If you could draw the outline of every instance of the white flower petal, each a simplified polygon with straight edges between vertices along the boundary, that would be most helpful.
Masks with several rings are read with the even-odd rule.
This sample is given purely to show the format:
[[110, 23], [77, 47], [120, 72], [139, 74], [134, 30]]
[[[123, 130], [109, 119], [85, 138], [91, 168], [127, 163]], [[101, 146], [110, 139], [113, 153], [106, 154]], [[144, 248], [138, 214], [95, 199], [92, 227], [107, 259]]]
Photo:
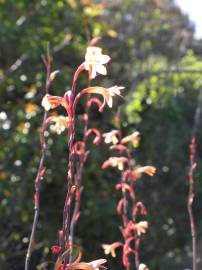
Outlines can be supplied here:
[[102, 55], [102, 58], [101, 56], [99, 60], [101, 64], [105, 64], [109, 62], [110, 61], [110, 57], [107, 55]]
[[90, 75], [90, 79], [94, 79], [96, 76], [96, 70], [93, 68], [91, 71]]
[[96, 72], [102, 74], [102, 75], [106, 75], [107, 73], [106, 67], [104, 65], [100, 64], [96, 64], [94, 68], [95, 68]]
[[113, 100], [111, 96], [110, 95], [109, 99], [106, 100], [107, 103], [110, 108], [112, 108], [112, 106]]
[[51, 105], [48, 100], [47, 95], [43, 97], [41, 105], [45, 108], [46, 111], [49, 111], [51, 109]]

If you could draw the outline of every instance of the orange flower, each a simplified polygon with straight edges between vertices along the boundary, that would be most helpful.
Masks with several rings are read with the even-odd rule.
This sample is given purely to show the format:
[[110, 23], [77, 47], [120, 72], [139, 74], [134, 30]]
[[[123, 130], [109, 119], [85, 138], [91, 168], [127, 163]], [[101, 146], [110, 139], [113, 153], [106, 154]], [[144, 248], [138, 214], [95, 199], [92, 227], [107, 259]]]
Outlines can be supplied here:
[[46, 111], [50, 111], [48, 110], [53, 109], [57, 107], [62, 104], [64, 99], [62, 97], [49, 95], [48, 94], [44, 96], [42, 100], [42, 103], [41, 103], [43, 107], [44, 107]]
[[132, 231], [135, 230], [140, 237], [141, 234], [145, 234], [147, 229], [148, 229], [148, 222], [146, 221], [141, 221], [137, 223], [132, 222], [134, 221], [129, 221], [125, 229], [124, 228], [124, 232], [125, 236], [130, 236]]
[[134, 224], [134, 228], [137, 232], [138, 236], [139, 235], [143, 234], [141, 233], [145, 234], [147, 229], [148, 229], [148, 222], [146, 221], [141, 221], [138, 223]]
[[105, 101], [111, 109], [113, 101], [112, 97], [116, 96], [120, 96], [120, 90], [124, 89], [124, 87], [118, 86], [114, 86], [109, 88], [105, 88], [96, 86], [94, 87], [90, 87], [82, 90], [77, 96], [77, 98], [76, 102], [77, 102], [79, 97], [84, 94], [89, 94], [93, 93], [102, 95], [104, 99], [104, 101], [101, 107], [100, 109], [99, 107], [99, 111], [103, 111], [102, 110], [105, 105]]
[[153, 176], [155, 174], [156, 170], [156, 168], [152, 166], [144, 166], [142, 167], [141, 167], [135, 170], [136, 174], [139, 174], [144, 173], [150, 175], [148, 176]]
[[35, 104], [29, 103], [25, 105], [25, 111], [27, 114], [31, 114], [35, 113], [38, 108], [39, 107]]
[[133, 146], [136, 147], [139, 145], [140, 137], [140, 133], [137, 131], [135, 131], [135, 132], [128, 136], [124, 137], [121, 141], [122, 144], [129, 143], [127, 142], [132, 142]]
[[59, 116], [50, 116], [47, 120], [47, 122], [52, 122], [56, 123], [53, 125], [51, 125], [51, 130], [55, 132], [59, 135], [67, 128], [69, 127], [69, 118], [61, 115]]
[[118, 167], [119, 170], [123, 170], [124, 168], [124, 164], [128, 162], [128, 159], [125, 157], [111, 157], [103, 163], [102, 167], [103, 169], [107, 168], [111, 166], [112, 167]]
[[84, 67], [89, 73], [89, 79], [93, 79], [96, 77], [97, 73], [104, 75], [108, 74], [107, 73], [106, 67], [103, 65], [110, 61], [110, 57], [107, 55], [103, 55], [102, 53], [102, 49], [98, 47], [92, 46], [91, 46], [87, 48], [87, 49], [85, 57]]
[[121, 246], [122, 246], [124, 245], [120, 242], [116, 242], [112, 244], [102, 244], [102, 248], [104, 249], [104, 252], [106, 255], [111, 254], [112, 257], [116, 257], [115, 249]]
[[109, 143], [116, 144], [119, 142], [119, 138], [117, 136], [121, 135], [119, 134], [121, 133], [117, 130], [113, 130], [110, 132], [104, 133], [103, 136], [105, 138], [104, 141], [107, 145]]

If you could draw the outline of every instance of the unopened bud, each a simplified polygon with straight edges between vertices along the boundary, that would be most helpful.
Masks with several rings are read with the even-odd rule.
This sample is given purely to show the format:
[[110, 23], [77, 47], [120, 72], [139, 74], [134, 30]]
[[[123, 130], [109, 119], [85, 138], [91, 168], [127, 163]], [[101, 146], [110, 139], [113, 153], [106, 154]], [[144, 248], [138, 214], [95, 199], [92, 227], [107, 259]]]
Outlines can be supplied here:
[[57, 70], [55, 71], [54, 71], [50, 74], [49, 79], [50, 83], [51, 82], [55, 79], [56, 75], [61, 71]]

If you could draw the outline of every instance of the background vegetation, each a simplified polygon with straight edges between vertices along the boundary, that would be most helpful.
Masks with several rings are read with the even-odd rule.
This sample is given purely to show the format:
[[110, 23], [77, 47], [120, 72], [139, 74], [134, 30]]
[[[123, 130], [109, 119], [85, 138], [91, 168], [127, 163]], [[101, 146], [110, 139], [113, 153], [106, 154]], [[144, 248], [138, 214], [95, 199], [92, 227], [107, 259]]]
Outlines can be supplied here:
[[[101, 115], [96, 111], [92, 113], [92, 123], [105, 133], [115, 126], [114, 115], [121, 110], [122, 129], [125, 136], [136, 129], [142, 133], [141, 144], [135, 154], [139, 164], [154, 164], [159, 172], [152, 179], [146, 177], [139, 183], [138, 194], [149, 210], [150, 229], [144, 238], [140, 254], [143, 261], [149, 265], [151, 269], [183, 269], [191, 266], [190, 252], [191, 242], [186, 204], [188, 189], [186, 176], [189, 163], [189, 144], [199, 92], [202, 86], [202, 41], [193, 39], [194, 28], [192, 23], [171, 0], [118, 0], [114, 1], [72, 0], [8, 1], [0, 0], [0, 84], [1, 104], [0, 121], [2, 134], [1, 139], [0, 157], [3, 162], [0, 173], [0, 269], [22, 270], [32, 221], [33, 207], [33, 181], [39, 159], [39, 131], [42, 117], [41, 100], [44, 94], [45, 70], [41, 57], [46, 51], [47, 43], [50, 42], [53, 56], [53, 68], [62, 70], [51, 88], [51, 94], [63, 95], [65, 89], [70, 87], [72, 74], [83, 58], [88, 41], [94, 36], [102, 36], [101, 45], [114, 61], [109, 66], [109, 77], [101, 80], [103, 85], [115, 84], [126, 85], [125, 101], [117, 101], [114, 107], [114, 114], [107, 110]], [[83, 198], [81, 219], [77, 232], [77, 240], [83, 247], [85, 257], [89, 260], [104, 256], [100, 245], [104, 242], [110, 243], [119, 240], [118, 218], [116, 214], [116, 205], [117, 195], [114, 191], [114, 184], [119, 180], [113, 171], [101, 171], [101, 164], [110, 155], [102, 144], [101, 147], [93, 148], [85, 172], [85, 189]], [[48, 150], [46, 162], [48, 170], [42, 186], [42, 200], [40, 218], [32, 261], [32, 269], [36, 269], [46, 259], [51, 258], [50, 247], [57, 242], [57, 232], [60, 227], [62, 215], [61, 211], [65, 196], [64, 184], [67, 155], [64, 142], [65, 134], [58, 136], [47, 132]], [[197, 158], [198, 168], [195, 175], [196, 181], [196, 197], [194, 208], [197, 224], [198, 247], [202, 254], [200, 243], [202, 236], [202, 219], [200, 206], [202, 201], [202, 183], [201, 166], [202, 162], [201, 127], [197, 135]], [[121, 269], [119, 260], [109, 259], [109, 269]], [[83, 108], [81, 103], [78, 113], [83, 113]], [[80, 87], [86, 82], [84, 77]]]

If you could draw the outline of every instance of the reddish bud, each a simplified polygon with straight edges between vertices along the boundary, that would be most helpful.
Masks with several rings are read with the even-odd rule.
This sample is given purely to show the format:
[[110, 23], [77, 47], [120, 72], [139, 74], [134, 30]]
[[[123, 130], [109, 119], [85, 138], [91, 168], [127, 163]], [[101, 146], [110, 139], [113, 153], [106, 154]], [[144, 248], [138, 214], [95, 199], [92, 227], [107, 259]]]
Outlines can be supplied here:
[[61, 264], [58, 268], [57, 270], [64, 270], [64, 264]]
[[86, 113], [84, 113], [83, 118], [86, 123], [88, 120], [88, 114]]
[[100, 144], [101, 139], [101, 135], [99, 130], [95, 128], [92, 128], [88, 129], [85, 135], [87, 137], [92, 133], [96, 134], [95, 135], [95, 139], [94, 137], [93, 143], [97, 145]]
[[41, 180], [42, 180], [44, 176], [46, 171], [46, 167], [42, 167], [39, 173], [39, 176]]
[[119, 183], [121, 184], [116, 184], [115, 188], [118, 190], [121, 189], [123, 193], [124, 192], [128, 191], [130, 195], [131, 198], [134, 199], [135, 199], [135, 195], [134, 191], [131, 187], [131, 186], [126, 183]]
[[51, 82], [55, 79], [56, 75], [61, 71], [57, 70], [55, 71], [54, 71], [50, 74], [49, 79], [50, 83]]
[[136, 216], [138, 212], [138, 210], [140, 210], [142, 215], [147, 215], [147, 211], [143, 203], [141, 202], [137, 202], [135, 205], [134, 209], [133, 210], [133, 214]]
[[85, 143], [82, 141], [78, 141], [74, 143], [73, 148], [73, 152], [75, 155], [82, 156], [85, 154]]
[[97, 98], [92, 98], [88, 100], [87, 107], [90, 108], [93, 104], [93, 103], [97, 104], [98, 107], [100, 112], [102, 111], [101, 107], [102, 109], [102, 102]]
[[59, 246], [55, 246], [57, 245], [51, 247], [52, 254], [55, 254], [56, 255], [60, 253], [61, 249], [61, 247]]
[[128, 205], [128, 201], [126, 199], [122, 198], [123, 199], [120, 199], [117, 205], [117, 213], [120, 215], [122, 215], [122, 211], [123, 207], [126, 207], [127, 209]]

